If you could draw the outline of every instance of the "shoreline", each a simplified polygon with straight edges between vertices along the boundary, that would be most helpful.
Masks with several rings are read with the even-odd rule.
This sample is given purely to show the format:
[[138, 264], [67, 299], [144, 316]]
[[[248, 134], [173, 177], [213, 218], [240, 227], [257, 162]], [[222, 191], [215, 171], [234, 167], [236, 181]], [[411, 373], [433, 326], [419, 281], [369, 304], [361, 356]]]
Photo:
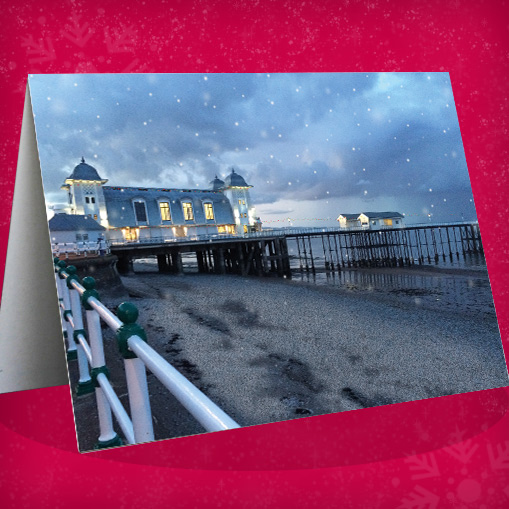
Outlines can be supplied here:
[[[442, 313], [479, 313], [496, 318], [495, 310], [489, 277], [486, 269], [473, 268], [439, 267], [435, 265], [417, 265], [409, 267], [346, 268], [336, 272], [316, 271], [316, 274], [298, 270], [292, 270], [292, 278], [245, 276], [246, 280], [273, 282], [290, 285], [308, 286], [309, 288], [320, 287], [323, 292], [342, 292], [352, 297], [356, 296], [402, 307], [412, 308], [416, 306]], [[134, 276], [160, 275], [154, 263], [137, 261]], [[183, 277], [192, 276], [211, 276], [192, 271], [184, 273]], [[237, 277], [226, 274], [213, 277]]]
[[[172, 275], [147, 272], [122, 277], [122, 282], [140, 313], [138, 323], [146, 329], [149, 344], [242, 426], [252, 425], [504, 386], [509, 383], [495, 313], [473, 313], [466, 308], [458, 311], [451, 299], [452, 313], [444, 309], [444, 301], [416, 304], [415, 299], [435, 299], [435, 294], [415, 296], [397, 292], [344, 288], [282, 279], [203, 274]], [[203, 432], [198, 425], [150, 373], [149, 384], [157, 439], [185, 436]], [[107, 365], [113, 365], [123, 381], [123, 368], [113, 340], [107, 339]], [[474, 297], [480, 291], [491, 294], [489, 286], [469, 288]], [[441, 274], [440, 281], [451, 284], [451, 274]], [[459, 279], [468, 281], [474, 276], [462, 274]]]

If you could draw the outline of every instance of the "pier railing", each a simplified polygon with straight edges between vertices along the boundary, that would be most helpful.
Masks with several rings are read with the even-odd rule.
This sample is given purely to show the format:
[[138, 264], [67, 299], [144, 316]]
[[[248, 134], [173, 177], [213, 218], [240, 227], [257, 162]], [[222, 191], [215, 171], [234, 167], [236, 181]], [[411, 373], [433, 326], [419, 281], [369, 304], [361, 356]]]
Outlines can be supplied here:
[[139, 246], [166, 244], [166, 245], [202, 242], [223, 242], [230, 239], [235, 240], [245, 240], [271, 237], [292, 237], [298, 235], [320, 235], [322, 234], [383, 231], [393, 231], [422, 228], [459, 227], [479, 223], [460, 221], [462, 222], [425, 223], [406, 224], [398, 227], [390, 226], [365, 227], [361, 226], [342, 227], [338, 226], [328, 227], [297, 227], [271, 228], [264, 229], [260, 231], [235, 234], [208, 234], [192, 235], [184, 237], [165, 237], [159, 236], [143, 238], [139, 238], [134, 240], [120, 239], [113, 239], [108, 241], [108, 246], [113, 247], [132, 246], [141, 245]]
[[[132, 444], [154, 440], [154, 434], [146, 371], [147, 367], [155, 376], [196, 419], [208, 431], [217, 431], [241, 427], [179, 372], [148, 344], [144, 329], [137, 323], [138, 311], [135, 305], [126, 302], [119, 305], [116, 316], [100, 301], [93, 278], [85, 277], [82, 282], [76, 274], [76, 268], [55, 257], [55, 273], [64, 338], [67, 342], [67, 358], [78, 362], [79, 378], [75, 391], [78, 396], [95, 392], [99, 421], [99, 437], [95, 448], [104, 448], [122, 445], [123, 442], [114, 429], [112, 415], [114, 415], [127, 443]], [[128, 414], [109, 380], [110, 374], [106, 365], [101, 326], [101, 320], [115, 333], [120, 353], [123, 357], [131, 415]], [[86, 324], [84, 324], [82, 305], [85, 310]]]
[[95, 254], [99, 255], [104, 254], [110, 254], [110, 249], [108, 243], [104, 240], [96, 242], [78, 242], [56, 243], [52, 243], [52, 251], [54, 256], [58, 256], [62, 255], [68, 258], [69, 254], [78, 255], [86, 257], [90, 254]]

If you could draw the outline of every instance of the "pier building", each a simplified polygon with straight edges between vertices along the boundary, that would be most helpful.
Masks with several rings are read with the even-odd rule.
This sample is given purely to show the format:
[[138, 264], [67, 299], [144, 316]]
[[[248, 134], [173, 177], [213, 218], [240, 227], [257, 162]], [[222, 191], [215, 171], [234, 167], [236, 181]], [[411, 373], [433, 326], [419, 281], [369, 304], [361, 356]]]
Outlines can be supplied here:
[[360, 212], [362, 213], [348, 214], [340, 214], [337, 219], [341, 228], [358, 228], [375, 230], [385, 228], [404, 228], [404, 216], [398, 212]]
[[49, 221], [49, 228], [51, 232], [51, 242], [54, 244], [60, 244], [86, 242], [90, 242], [97, 243], [102, 237], [106, 229], [93, 219], [87, 215], [69, 214], [60, 212], [56, 212], [54, 216]]
[[[111, 241], [146, 241], [152, 239], [167, 241], [189, 237], [198, 237], [204, 235], [235, 235], [261, 230], [261, 223], [252, 204], [249, 192], [251, 187], [242, 176], [233, 169], [223, 182], [216, 176], [209, 184], [209, 189], [177, 189], [171, 186], [156, 188], [151, 188], [120, 186], [106, 186], [108, 180], [101, 177], [95, 168], [89, 165], [83, 157], [61, 187], [67, 192], [67, 210], [70, 214], [57, 214], [59, 224], [64, 221], [66, 215], [90, 219], [105, 229], [106, 238]], [[76, 228], [75, 234], [77, 242], [80, 233]], [[67, 224], [72, 224], [72, 220], [67, 220]]]

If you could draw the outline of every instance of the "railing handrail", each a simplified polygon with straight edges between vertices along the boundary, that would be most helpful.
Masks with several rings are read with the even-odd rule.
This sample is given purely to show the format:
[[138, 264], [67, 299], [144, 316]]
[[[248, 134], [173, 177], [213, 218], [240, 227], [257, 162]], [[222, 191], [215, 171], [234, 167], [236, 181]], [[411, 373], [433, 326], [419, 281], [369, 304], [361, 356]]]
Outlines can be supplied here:
[[357, 226], [343, 227], [339, 226], [317, 227], [293, 227], [269, 229], [235, 235], [229, 234], [205, 234], [195, 235], [188, 237], [160, 237], [140, 238], [135, 240], [113, 239], [107, 241], [109, 247], [132, 246], [143, 246], [178, 243], [179, 244], [208, 241], [213, 242], [220, 242], [231, 239], [233, 240], [252, 239], [267, 237], [277, 237], [290, 236], [298, 234], [312, 234], [353, 232], [378, 231], [403, 230], [408, 228], [421, 227], [439, 228], [448, 226], [452, 227], [456, 226], [477, 225], [477, 221], [461, 221], [456, 222], [430, 223], [424, 223], [404, 224], [400, 226], [392, 226], [380, 225], [374, 228], [369, 227]]
[[152, 348], [140, 338], [137, 336], [132, 336], [128, 341], [129, 347], [144, 363], [156, 377], [205, 428], [208, 431], [217, 431], [241, 427], [240, 426], [177, 370]]
[[98, 373], [97, 380], [107, 399], [111, 409], [115, 415], [120, 426], [127, 440], [131, 444], [136, 443], [134, 436], [134, 431], [131, 419], [130, 418], [120, 401], [107, 377], [104, 373]]
[[107, 239], [103, 239], [95, 241], [85, 241], [63, 242], [51, 242], [52, 253], [63, 253], [67, 255], [71, 253], [81, 254], [85, 252], [85, 256], [89, 253], [93, 252], [98, 253], [104, 252], [109, 253], [110, 248]]
[[[94, 374], [97, 386], [101, 388], [111, 411], [115, 416], [128, 442], [135, 443], [153, 438], [151, 413], [146, 380], [145, 368], [149, 369], [156, 377], [197, 420], [208, 431], [215, 431], [238, 428], [239, 425], [201, 391], [188, 380], [141, 337], [134, 333], [128, 334], [127, 348], [136, 357], [132, 359], [124, 353], [126, 376], [128, 375], [128, 392], [133, 415], [131, 420], [115, 392], [105, 373], [106, 367], [94, 365], [94, 353], [87, 341], [82, 325], [80, 305], [84, 304], [87, 309], [92, 309], [98, 317], [97, 325], [101, 319], [116, 333], [120, 334], [119, 329], [128, 323], [122, 321], [97, 298], [92, 294], [86, 294], [87, 290], [74, 274], [75, 268], [70, 275], [64, 268], [58, 271], [57, 276], [65, 289], [61, 305], [63, 317], [72, 328], [74, 340], [82, 350], [77, 349], [80, 368], [80, 383], [82, 376], [82, 363], [87, 362], [98, 371]], [[132, 402], [141, 401], [140, 408], [147, 408], [147, 414], [136, 415]], [[76, 322], [68, 308], [70, 304], [77, 311]], [[67, 287], [78, 293], [69, 294]], [[135, 399], [131, 398], [131, 390], [136, 394]], [[91, 380], [87, 370], [85, 377]], [[130, 364], [135, 360], [141, 364]], [[142, 330], [137, 324], [131, 324]], [[85, 355], [86, 361], [81, 360]], [[72, 273], [72, 278], [67, 282]]]

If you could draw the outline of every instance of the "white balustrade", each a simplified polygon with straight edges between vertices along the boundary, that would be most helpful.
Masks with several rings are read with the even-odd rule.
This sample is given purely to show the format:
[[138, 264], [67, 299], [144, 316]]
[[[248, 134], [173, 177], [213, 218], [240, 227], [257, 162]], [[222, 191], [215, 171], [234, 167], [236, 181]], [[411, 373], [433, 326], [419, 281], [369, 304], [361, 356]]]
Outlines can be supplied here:
[[[92, 383], [89, 370], [89, 366], [87, 356], [84, 348], [80, 340], [77, 345], [77, 351], [79, 371], [79, 380], [77, 388], [78, 392], [81, 389], [85, 391], [91, 391], [87, 387], [92, 387]], [[83, 331], [83, 325], [80, 296], [76, 289], [70, 289], [69, 291], [71, 308], [73, 321], [73, 337], [74, 335], [74, 331]], [[84, 336], [81, 337], [84, 341]]]
[[[154, 440], [152, 417], [146, 372], [147, 367], [176, 398], [202, 425], [208, 431], [215, 431], [241, 427], [151, 347], [135, 331], [141, 331], [144, 338], [144, 331], [135, 323], [138, 313], [136, 307], [126, 302], [118, 308], [122, 320], [109, 310], [96, 296], [93, 278], [86, 278], [82, 285], [74, 276], [70, 282], [70, 289], [67, 284], [67, 278], [76, 271], [73, 267], [56, 275], [56, 283], [60, 298], [60, 310], [64, 327], [68, 338], [68, 353], [74, 350], [78, 353], [79, 378], [78, 387], [91, 385], [95, 389], [100, 431], [98, 447], [108, 447], [121, 444], [113, 426], [112, 413], [115, 417], [127, 442], [131, 444]], [[120, 338], [127, 339], [121, 351], [123, 355], [131, 417], [129, 416], [112, 387], [107, 375], [101, 326], [101, 319], [116, 334], [120, 344]], [[81, 308], [82, 300], [86, 308], [86, 333], [85, 333]], [[74, 341], [74, 331], [78, 342]], [[91, 364], [92, 372], [88, 371]]]
[[132, 336], [128, 342], [129, 346], [159, 380], [163, 384], [204, 427], [208, 431], [216, 431], [237, 428], [241, 427], [171, 365], [140, 338], [136, 336]]

